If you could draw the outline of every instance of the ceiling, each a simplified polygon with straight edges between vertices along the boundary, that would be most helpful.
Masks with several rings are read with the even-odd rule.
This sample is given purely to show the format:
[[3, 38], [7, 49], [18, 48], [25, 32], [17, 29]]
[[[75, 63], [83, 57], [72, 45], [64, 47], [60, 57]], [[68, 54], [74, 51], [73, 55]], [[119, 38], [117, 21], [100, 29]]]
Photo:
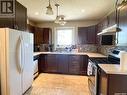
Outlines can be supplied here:
[[102, 18], [103, 17], [115, 7], [115, 1], [117, 0], [51, 0], [51, 4], [54, 12], [54, 15], [46, 15], [46, 8], [48, 5], [48, 0], [17, 0], [26, 7], [27, 7], [28, 17], [30, 20], [38, 22], [45, 21], [51, 21], [55, 20], [56, 14], [56, 8], [54, 4], [56, 3], [60, 4], [60, 13], [61, 15], [65, 15], [65, 20], [71, 21], [80, 20], [97, 20]]

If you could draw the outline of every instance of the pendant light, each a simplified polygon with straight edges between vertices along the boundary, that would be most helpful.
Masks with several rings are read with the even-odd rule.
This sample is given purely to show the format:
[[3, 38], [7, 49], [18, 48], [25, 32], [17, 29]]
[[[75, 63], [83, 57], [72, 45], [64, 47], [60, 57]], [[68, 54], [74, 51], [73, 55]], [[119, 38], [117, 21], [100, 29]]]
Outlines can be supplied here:
[[60, 19], [60, 17], [58, 11], [59, 4], [55, 4], [57, 11], [56, 18], [54, 22], [58, 24]]
[[59, 21], [60, 26], [61, 25], [65, 25], [67, 22], [64, 20], [65, 16], [64, 15], [60, 15], [61, 19]]
[[46, 14], [49, 15], [53, 15], [53, 11], [50, 3], [50, 0], [49, 1], [49, 5], [45, 8], [47, 8]]

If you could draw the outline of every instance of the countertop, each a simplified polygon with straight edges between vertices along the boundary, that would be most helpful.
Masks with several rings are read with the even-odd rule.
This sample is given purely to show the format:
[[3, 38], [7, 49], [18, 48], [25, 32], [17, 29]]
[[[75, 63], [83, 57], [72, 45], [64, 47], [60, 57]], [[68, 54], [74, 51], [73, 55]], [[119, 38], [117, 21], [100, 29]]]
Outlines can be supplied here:
[[104, 70], [107, 74], [120, 74], [127, 75], [127, 70], [122, 70], [120, 69], [120, 65], [116, 64], [98, 64], [100, 68]]
[[34, 56], [36, 56], [42, 54], [61, 54], [74, 55], [88, 55], [90, 57], [107, 57], [105, 55], [98, 53], [92, 53], [88, 52], [84, 53], [85, 52], [79, 53], [81, 52], [34, 52]]

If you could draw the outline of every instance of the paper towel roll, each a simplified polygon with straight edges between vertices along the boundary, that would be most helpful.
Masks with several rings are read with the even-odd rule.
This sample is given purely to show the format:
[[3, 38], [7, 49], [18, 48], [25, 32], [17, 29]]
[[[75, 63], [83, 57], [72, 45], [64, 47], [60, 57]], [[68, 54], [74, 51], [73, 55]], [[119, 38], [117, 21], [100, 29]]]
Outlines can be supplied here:
[[120, 70], [125, 71], [127, 71], [127, 52], [123, 51], [121, 51], [120, 54]]

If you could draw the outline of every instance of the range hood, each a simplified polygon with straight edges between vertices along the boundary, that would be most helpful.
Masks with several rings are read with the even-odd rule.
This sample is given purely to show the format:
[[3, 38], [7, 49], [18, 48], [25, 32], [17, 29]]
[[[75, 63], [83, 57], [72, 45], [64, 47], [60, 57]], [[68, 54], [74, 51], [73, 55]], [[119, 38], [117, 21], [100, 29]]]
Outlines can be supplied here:
[[114, 25], [103, 30], [101, 30], [103, 31], [97, 34], [98, 35], [113, 35], [117, 32], [121, 31], [120, 27], [119, 29], [116, 23], [115, 25]]

